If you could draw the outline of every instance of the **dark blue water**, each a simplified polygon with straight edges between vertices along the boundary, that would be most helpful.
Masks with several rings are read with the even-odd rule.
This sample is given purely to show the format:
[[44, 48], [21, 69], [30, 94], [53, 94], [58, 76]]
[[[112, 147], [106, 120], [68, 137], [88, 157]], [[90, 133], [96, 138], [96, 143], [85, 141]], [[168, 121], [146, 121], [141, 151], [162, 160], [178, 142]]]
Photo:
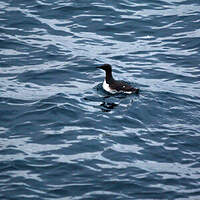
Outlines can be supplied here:
[[[0, 200], [38, 199], [43, 200], [95, 200], [159, 199], [200, 200], [200, 2], [196, 0], [174, 0], [132, 1], [128, 0], [106, 1], [28, 0], [20, 0], [16, 1], [4, 0], [0, 2]], [[110, 95], [104, 92], [101, 84], [104, 78], [104, 72], [95, 67], [105, 63], [112, 64], [115, 78], [125, 80], [141, 90], [140, 95]]]

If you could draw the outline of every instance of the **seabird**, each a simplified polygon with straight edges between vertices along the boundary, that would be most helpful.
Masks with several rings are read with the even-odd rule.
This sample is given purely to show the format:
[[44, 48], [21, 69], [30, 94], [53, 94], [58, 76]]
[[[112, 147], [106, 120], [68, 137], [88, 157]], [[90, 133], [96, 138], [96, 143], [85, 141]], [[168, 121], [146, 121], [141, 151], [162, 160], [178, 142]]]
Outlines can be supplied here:
[[106, 72], [106, 76], [103, 83], [103, 89], [108, 92], [113, 94], [114, 93], [125, 93], [129, 94], [133, 93], [137, 94], [139, 93], [139, 89], [137, 88], [135, 88], [123, 81], [115, 80], [112, 75], [112, 69], [111, 65], [107, 64], [103, 64], [105, 65], [98, 66], [97, 68], [102, 69]]

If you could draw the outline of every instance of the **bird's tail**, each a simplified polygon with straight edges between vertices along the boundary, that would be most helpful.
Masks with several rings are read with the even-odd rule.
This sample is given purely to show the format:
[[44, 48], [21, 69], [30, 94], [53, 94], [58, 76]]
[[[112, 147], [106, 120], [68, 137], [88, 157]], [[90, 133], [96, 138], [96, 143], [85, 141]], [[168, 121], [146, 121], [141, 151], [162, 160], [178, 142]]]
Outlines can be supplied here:
[[134, 88], [133, 91], [135, 94], [139, 94], [139, 90], [140, 91], [138, 88]]

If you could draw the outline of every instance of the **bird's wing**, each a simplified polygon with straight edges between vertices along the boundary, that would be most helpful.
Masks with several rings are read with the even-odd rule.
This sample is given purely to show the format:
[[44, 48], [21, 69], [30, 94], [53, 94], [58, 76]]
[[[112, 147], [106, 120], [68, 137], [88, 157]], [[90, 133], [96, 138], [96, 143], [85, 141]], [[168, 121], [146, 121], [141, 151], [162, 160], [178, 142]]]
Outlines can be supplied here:
[[123, 81], [115, 81], [114, 83], [109, 86], [113, 89], [114, 89], [118, 91], [124, 90], [128, 91], [132, 91], [134, 88], [130, 85]]

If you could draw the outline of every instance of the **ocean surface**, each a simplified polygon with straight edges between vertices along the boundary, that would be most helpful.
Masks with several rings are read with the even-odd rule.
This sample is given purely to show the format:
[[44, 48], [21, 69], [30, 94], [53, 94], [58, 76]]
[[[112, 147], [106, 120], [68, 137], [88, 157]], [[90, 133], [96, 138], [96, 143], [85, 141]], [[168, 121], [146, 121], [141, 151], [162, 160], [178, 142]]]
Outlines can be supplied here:
[[[146, 0], [134, 1], [128, 0], [108, 1], [102, 0], [96, 1], [86, 0], [82, 1], [56, 0], [0, 0], [0, 200], [133, 200], [137, 199], [160, 200], [200, 200], [200, 0]], [[130, 95], [120, 94], [111, 95], [103, 90], [102, 85], [105, 76], [104, 71], [95, 68], [107, 62], [113, 66], [113, 76], [117, 79], [124, 80], [141, 90], [139, 95], [134, 94]]]

